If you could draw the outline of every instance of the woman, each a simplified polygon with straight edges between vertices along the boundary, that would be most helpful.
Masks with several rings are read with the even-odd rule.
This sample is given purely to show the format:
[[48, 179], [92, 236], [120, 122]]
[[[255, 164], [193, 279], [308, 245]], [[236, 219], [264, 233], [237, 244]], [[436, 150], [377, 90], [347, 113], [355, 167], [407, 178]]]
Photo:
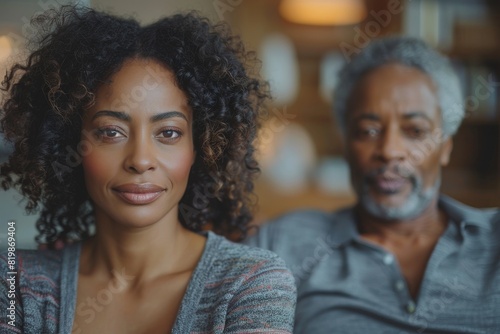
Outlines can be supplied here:
[[[1, 124], [6, 138], [15, 144], [15, 151], [0, 169], [4, 189], [15, 187], [27, 198], [27, 210], [41, 209], [38, 242], [53, 248], [59, 242], [72, 243], [61, 250], [21, 251], [16, 254], [17, 273], [14, 299], [2, 292], [0, 329], [20, 333], [192, 333], [291, 332], [295, 302], [295, 288], [291, 274], [274, 254], [232, 243], [208, 230], [227, 236], [244, 237], [251, 218], [249, 208], [254, 175], [258, 172], [253, 145], [259, 114], [267, 94], [261, 82], [248, 74], [244, 64], [252, 59], [237, 39], [229, 35], [223, 26], [213, 26], [195, 14], [176, 15], [141, 28], [135, 20], [126, 20], [92, 10], [65, 7], [34, 19], [42, 33], [38, 48], [31, 53], [26, 65], [15, 65], [3, 83], [8, 96], [3, 105]], [[5, 305], [9, 305], [15, 300], [15, 321], [8, 323]], [[2, 273], [9, 272], [6, 255], [0, 260]], [[11, 285], [2, 274], [2, 284], [9, 290]]]

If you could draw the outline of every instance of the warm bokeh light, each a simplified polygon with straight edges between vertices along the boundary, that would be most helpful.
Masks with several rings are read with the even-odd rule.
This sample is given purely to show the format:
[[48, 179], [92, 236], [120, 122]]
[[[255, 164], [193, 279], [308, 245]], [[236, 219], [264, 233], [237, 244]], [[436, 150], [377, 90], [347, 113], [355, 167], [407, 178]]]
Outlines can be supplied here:
[[288, 21], [301, 24], [316, 25], [346, 25], [360, 23], [366, 16], [366, 8], [363, 0], [282, 0], [280, 7], [280, 13]]
[[10, 40], [7, 36], [0, 36], [0, 62], [7, 60], [7, 58], [11, 55], [12, 51], [12, 46]]

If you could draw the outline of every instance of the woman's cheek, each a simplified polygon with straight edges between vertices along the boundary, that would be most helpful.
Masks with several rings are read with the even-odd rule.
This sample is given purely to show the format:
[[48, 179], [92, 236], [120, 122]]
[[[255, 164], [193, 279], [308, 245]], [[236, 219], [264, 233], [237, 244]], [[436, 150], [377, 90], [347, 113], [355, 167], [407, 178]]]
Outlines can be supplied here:
[[[107, 156], [94, 151], [82, 159], [82, 165], [84, 172], [87, 187], [92, 186], [96, 186], [101, 183], [106, 183], [107, 175], [109, 173], [113, 174], [112, 169], [112, 164], [110, 160], [112, 160], [110, 155]], [[95, 184], [89, 184], [90, 182]]]
[[170, 178], [174, 179], [178, 182], [185, 182], [187, 183], [191, 168], [193, 164], [194, 160], [194, 152], [185, 153], [185, 152], [181, 154], [176, 154], [175, 158], [168, 158], [164, 159], [164, 163], [169, 173]]

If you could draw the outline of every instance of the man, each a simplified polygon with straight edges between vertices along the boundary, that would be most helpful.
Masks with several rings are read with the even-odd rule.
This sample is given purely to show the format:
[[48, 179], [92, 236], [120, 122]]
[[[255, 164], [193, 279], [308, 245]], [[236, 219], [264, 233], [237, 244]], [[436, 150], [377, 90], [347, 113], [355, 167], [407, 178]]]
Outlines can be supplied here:
[[249, 244], [272, 250], [284, 258], [297, 279], [298, 297], [295, 333], [363, 333], [500, 333], [500, 216], [496, 210], [480, 210], [471, 208], [439, 194], [441, 167], [448, 163], [452, 147], [452, 136], [457, 130], [464, 114], [459, 82], [447, 60], [417, 39], [398, 37], [374, 41], [343, 69], [335, 99], [335, 108], [344, 138], [346, 157], [351, 167], [351, 181], [358, 198], [354, 207], [331, 213], [315, 211], [302, 211], [286, 215], [260, 228], [259, 233], [248, 240]]

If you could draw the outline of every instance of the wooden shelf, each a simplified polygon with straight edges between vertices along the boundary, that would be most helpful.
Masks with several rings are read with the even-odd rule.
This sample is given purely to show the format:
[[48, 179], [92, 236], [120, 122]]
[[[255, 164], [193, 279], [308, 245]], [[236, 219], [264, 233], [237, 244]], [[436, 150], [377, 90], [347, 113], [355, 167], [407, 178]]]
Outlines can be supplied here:
[[442, 175], [442, 192], [468, 205], [475, 207], [487, 207], [500, 206], [500, 178], [498, 175], [486, 176], [482, 176], [472, 172], [458, 169], [444, 169]]
[[498, 118], [478, 117], [467, 117], [463, 119], [462, 125], [468, 126], [466, 125], [472, 125], [491, 126], [499, 126], [500, 122]]

